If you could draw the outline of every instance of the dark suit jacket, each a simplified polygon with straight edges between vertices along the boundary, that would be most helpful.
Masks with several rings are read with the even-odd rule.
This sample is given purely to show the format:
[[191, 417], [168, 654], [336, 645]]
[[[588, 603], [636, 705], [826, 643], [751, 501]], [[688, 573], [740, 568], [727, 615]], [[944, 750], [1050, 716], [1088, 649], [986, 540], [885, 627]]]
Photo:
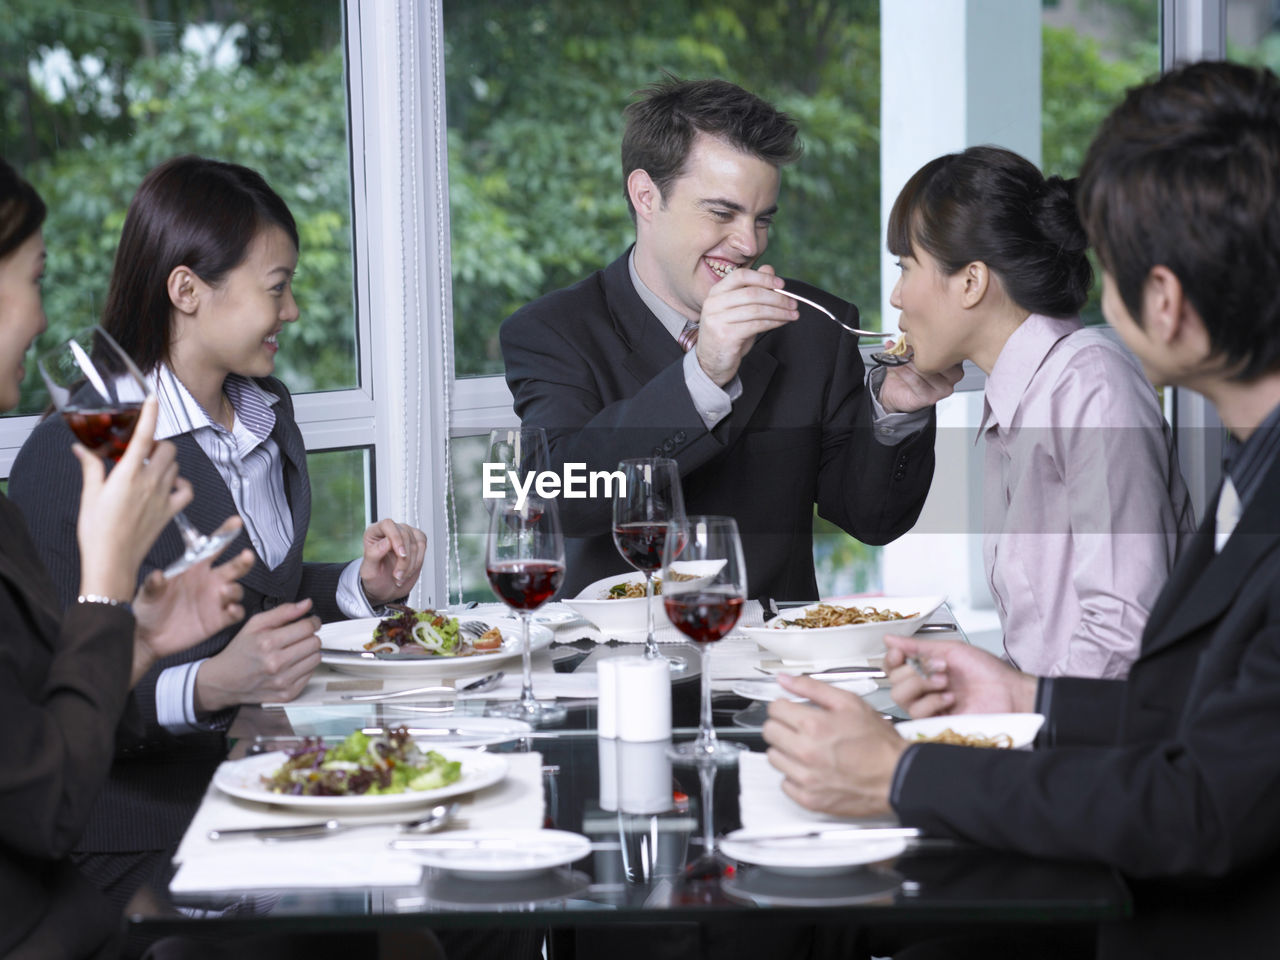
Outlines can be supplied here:
[[[160, 662], [134, 689], [134, 705], [146, 725], [141, 736], [122, 736], [110, 780], [77, 849], [88, 852], [160, 850], [179, 840], [218, 762], [225, 756], [226, 744], [220, 730], [175, 737], [156, 724], [155, 683], [162, 668], [218, 654], [241, 627], [237, 625], [211, 637], [185, 653]], [[79, 556], [75, 536], [81, 481], [81, 469], [69, 451], [74, 438], [59, 417], [49, 417], [35, 429], [15, 460], [10, 481], [10, 496], [22, 509], [64, 606], [74, 600], [79, 579]], [[286, 490], [293, 514], [294, 540], [287, 558], [272, 571], [259, 561], [242, 580], [246, 618], [284, 602], [311, 596], [314, 612], [326, 621], [344, 618], [334, 599], [343, 564], [303, 563], [301, 557], [310, 517], [310, 493], [304, 446], [287, 389], [273, 378], [256, 381], [279, 397], [273, 436], [282, 451]], [[191, 482], [195, 495], [185, 514], [200, 530], [208, 532], [237, 511], [229, 489], [190, 434], [175, 438], [181, 475]], [[179, 532], [171, 523], [147, 555], [142, 575], [175, 559], [183, 552]], [[243, 531], [228, 549], [228, 555], [252, 545]]]
[[1280, 939], [1280, 772], [1280, 464], [1276, 463], [1221, 554], [1213, 555], [1213, 517], [1199, 529], [1154, 606], [1143, 637], [1141, 654], [1126, 681], [1056, 679], [1043, 689], [1051, 749], [1012, 753], [922, 744], [903, 755], [895, 806], [904, 823], [983, 844], [1040, 856], [1089, 860], [1115, 865], [1130, 879], [1135, 895], [1135, 920], [1104, 931], [1103, 955], [1121, 957], [1275, 956]]
[[[797, 322], [759, 336], [738, 371], [743, 390], [729, 418], [707, 430], [685, 385], [680, 347], [634, 291], [625, 254], [601, 272], [525, 306], [502, 324], [500, 339], [516, 412], [525, 424], [547, 428], [553, 469], [560, 471], [566, 462], [587, 464], [585, 470], [614, 470], [621, 458], [655, 455], [679, 462], [688, 513], [732, 514], [739, 522], [752, 595], [804, 600], [817, 597], [812, 552], [813, 509], [864, 542], [881, 545], [909, 530], [920, 512], [933, 473], [933, 424], [896, 446], [884, 446], [873, 437], [871, 408], [863, 380], [864, 370], [856, 339], [804, 303]], [[566, 533], [567, 577], [561, 592], [570, 597], [595, 579], [628, 569], [611, 541], [611, 500], [560, 498], [559, 506]], [[849, 304], [796, 280], [787, 286], [847, 317]]]
[[50, 581], [40, 563], [19, 511], [0, 495], [0, 690], [0, 905], [0, 956], [84, 957], [114, 932], [120, 917], [97, 891], [84, 881], [65, 859], [84, 827], [94, 801], [110, 770], [115, 729], [125, 707], [132, 659], [134, 619], [123, 610], [102, 605], [78, 605], [63, 618]]

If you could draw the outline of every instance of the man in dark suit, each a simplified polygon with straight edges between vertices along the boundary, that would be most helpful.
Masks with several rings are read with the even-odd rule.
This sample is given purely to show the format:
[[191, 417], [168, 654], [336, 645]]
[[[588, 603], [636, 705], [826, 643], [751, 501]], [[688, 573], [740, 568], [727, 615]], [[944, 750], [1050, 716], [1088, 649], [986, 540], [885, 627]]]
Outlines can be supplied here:
[[[788, 292], [816, 301], [853, 326], [857, 308], [812, 286], [775, 276], [772, 266], [753, 267], [764, 252], [777, 202], [781, 166], [798, 156], [795, 123], [759, 98], [725, 81], [669, 81], [649, 87], [642, 99], [628, 107], [622, 150], [625, 190], [636, 227], [636, 244], [612, 264], [571, 287], [548, 295], [515, 312], [500, 329], [506, 376], [522, 423], [547, 428], [553, 471], [575, 462], [589, 471], [612, 471], [623, 458], [658, 456], [678, 461], [688, 512], [735, 515], [742, 531], [751, 595], [805, 600], [818, 596], [812, 556], [813, 509], [866, 543], [882, 544], [909, 530], [919, 514], [933, 471], [933, 403], [950, 392], [961, 371], [925, 377], [910, 367], [873, 371], [869, 389], [856, 338]], [[570, 596], [600, 576], [627, 569], [610, 539], [611, 501], [601, 498], [560, 500], [568, 564], [563, 592]]]
[[[1280, 265], [1280, 82], [1269, 70], [1201, 62], [1133, 90], [1103, 125], [1087, 156], [1080, 181], [1080, 209], [1104, 269], [1103, 311], [1155, 383], [1192, 388], [1212, 401], [1230, 434], [1224, 484], [1152, 611], [1128, 681], [1032, 678], [967, 645], [890, 638], [887, 659], [897, 700], [913, 714], [1039, 710], [1047, 719], [1039, 750], [1025, 753], [906, 742], [855, 698], [803, 677], [782, 682], [822, 707], [774, 703], [764, 730], [787, 793], [805, 807], [848, 815], [895, 811], [903, 823], [940, 835], [1037, 856], [1088, 860], [1116, 866], [1132, 883], [1135, 918], [1100, 931], [1100, 956], [1275, 957], [1278, 934], [1280, 826], [1280, 305], [1273, 292]], [[904, 662], [909, 655], [924, 658], [932, 674], [924, 679]]]

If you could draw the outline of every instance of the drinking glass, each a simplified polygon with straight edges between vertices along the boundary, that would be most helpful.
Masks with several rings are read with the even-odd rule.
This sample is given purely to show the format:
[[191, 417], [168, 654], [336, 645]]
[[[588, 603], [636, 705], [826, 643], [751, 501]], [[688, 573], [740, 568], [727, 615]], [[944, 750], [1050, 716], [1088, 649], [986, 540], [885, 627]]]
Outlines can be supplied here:
[[622, 557], [645, 576], [647, 630], [644, 653], [646, 659], [663, 659], [674, 672], [684, 670], [687, 664], [683, 657], [667, 657], [660, 652], [655, 637], [653, 604], [655, 575], [663, 565], [664, 549], [671, 529], [682, 535], [685, 512], [678, 464], [673, 459], [650, 457], [621, 460], [618, 466], [625, 483], [616, 489], [613, 501], [613, 539]]
[[495, 594], [517, 613], [521, 623], [522, 665], [522, 693], [517, 703], [491, 709], [490, 713], [522, 719], [534, 725], [552, 723], [564, 718], [565, 708], [536, 700], [532, 688], [530, 640], [530, 615], [557, 591], [565, 575], [564, 542], [555, 501], [532, 496], [520, 503], [512, 496], [495, 501], [490, 519], [486, 550], [486, 575]]
[[738, 527], [734, 518], [718, 516], [692, 516], [687, 519], [683, 540], [676, 529], [669, 532], [664, 548], [662, 597], [667, 615], [678, 629], [700, 645], [702, 650], [700, 723], [697, 739], [671, 747], [672, 760], [712, 765], [736, 763], [743, 745], [718, 740], [712, 725], [710, 652], [709, 645], [730, 632], [740, 617], [746, 596], [747, 576]]
[[[526, 487], [528, 474], [535, 471], [549, 469], [549, 447], [544, 427], [520, 427], [497, 428], [490, 431], [485, 464], [500, 464], [503, 496], [515, 498], [516, 492], [512, 478], [513, 474], [521, 487], [532, 491], [532, 487]], [[496, 500], [488, 498], [483, 501], [491, 514]]]
[[[123, 455], [136, 426], [143, 402], [152, 394], [151, 385], [124, 350], [102, 327], [96, 325], [79, 332], [38, 358], [38, 366], [53, 404], [77, 439], [92, 452], [113, 464]], [[238, 529], [203, 536], [181, 511], [173, 517], [184, 543], [184, 554], [164, 569], [165, 577], [176, 576], [206, 558], [220, 554], [237, 535]]]

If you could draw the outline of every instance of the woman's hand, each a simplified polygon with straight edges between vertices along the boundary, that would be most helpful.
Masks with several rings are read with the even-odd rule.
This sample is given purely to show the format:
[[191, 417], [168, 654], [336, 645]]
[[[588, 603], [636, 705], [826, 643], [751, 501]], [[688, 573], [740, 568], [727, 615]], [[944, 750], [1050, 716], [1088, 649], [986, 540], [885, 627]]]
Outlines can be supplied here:
[[[155, 661], [183, 651], [243, 619], [246, 612], [240, 602], [244, 590], [238, 581], [253, 565], [255, 558], [253, 551], [246, 549], [232, 559], [215, 568], [212, 556], [172, 578], [166, 578], [161, 570], [155, 570], [147, 577], [134, 599], [133, 606], [137, 622], [134, 653], [133, 682], [137, 682]], [[237, 529], [242, 525], [239, 517], [232, 516], [220, 527], [218, 533]]]
[[[914, 719], [939, 714], [1025, 712], [1034, 710], [1038, 678], [1020, 672], [991, 654], [967, 643], [943, 640], [926, 640], [890, 635], [885, 638], [886, 653], [884, 667], [892, 684], [891, 695]], [[908, 662], [907, 657], [918, 658], [929, 675], [925, 677]]]
[[934, 405], [954, 392], [954, 387], [963, 377], [963, 365], [958, 364], [937, 373], [923, 373], [916, 369], [912, 362], [905, 365], [887, 368], [879, 393], [879, 401], [887, 413], [902, 412], [912, 412]]
[[312, 605], [309, 598], [263, 611], [251, 617], [225, 648], [200, 666], [195, 682], [195, 708], [202, 715], [236, 705], [291, 701], [302, 691], [320, 660], [320, 642], [316, 634], [321, 624], [319, 617], [307, 615]]
[[364, 554], [360, 569], [361, 583], [367, 599], [374, 608], [406, 597], [419, 577], [426, 551], [427, 541], [425, 533], [417, 528], [387, 519], [367, 527], [363, 537]]
[[81, 503], [77, 523], [77, 537], [81, 558], [81, 592], [128, 602], [134, 595], [139, 567], [160, 532], [192, 498], [191, 484], [179, 477], [175, 449], [171, 443], [153, 441], [158, 403], [153, 396], [145, 401], [127, 450], [108, 474], [102, 460], [78, 443], [71, 448], [81, 464], [83, 481]]

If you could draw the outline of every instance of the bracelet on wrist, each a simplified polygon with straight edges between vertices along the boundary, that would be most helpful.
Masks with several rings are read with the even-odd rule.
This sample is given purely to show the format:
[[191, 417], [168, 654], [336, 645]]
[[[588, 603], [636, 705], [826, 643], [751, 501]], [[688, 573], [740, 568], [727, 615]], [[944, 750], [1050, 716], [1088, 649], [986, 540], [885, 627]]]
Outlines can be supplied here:
[[133, 612], [131, 603], [129, 601], [119, 600], [108, 596], [93, 594], [83, 594], [76, 597], [77, 604], [97, 604], [120, 608], [129, 613]]

